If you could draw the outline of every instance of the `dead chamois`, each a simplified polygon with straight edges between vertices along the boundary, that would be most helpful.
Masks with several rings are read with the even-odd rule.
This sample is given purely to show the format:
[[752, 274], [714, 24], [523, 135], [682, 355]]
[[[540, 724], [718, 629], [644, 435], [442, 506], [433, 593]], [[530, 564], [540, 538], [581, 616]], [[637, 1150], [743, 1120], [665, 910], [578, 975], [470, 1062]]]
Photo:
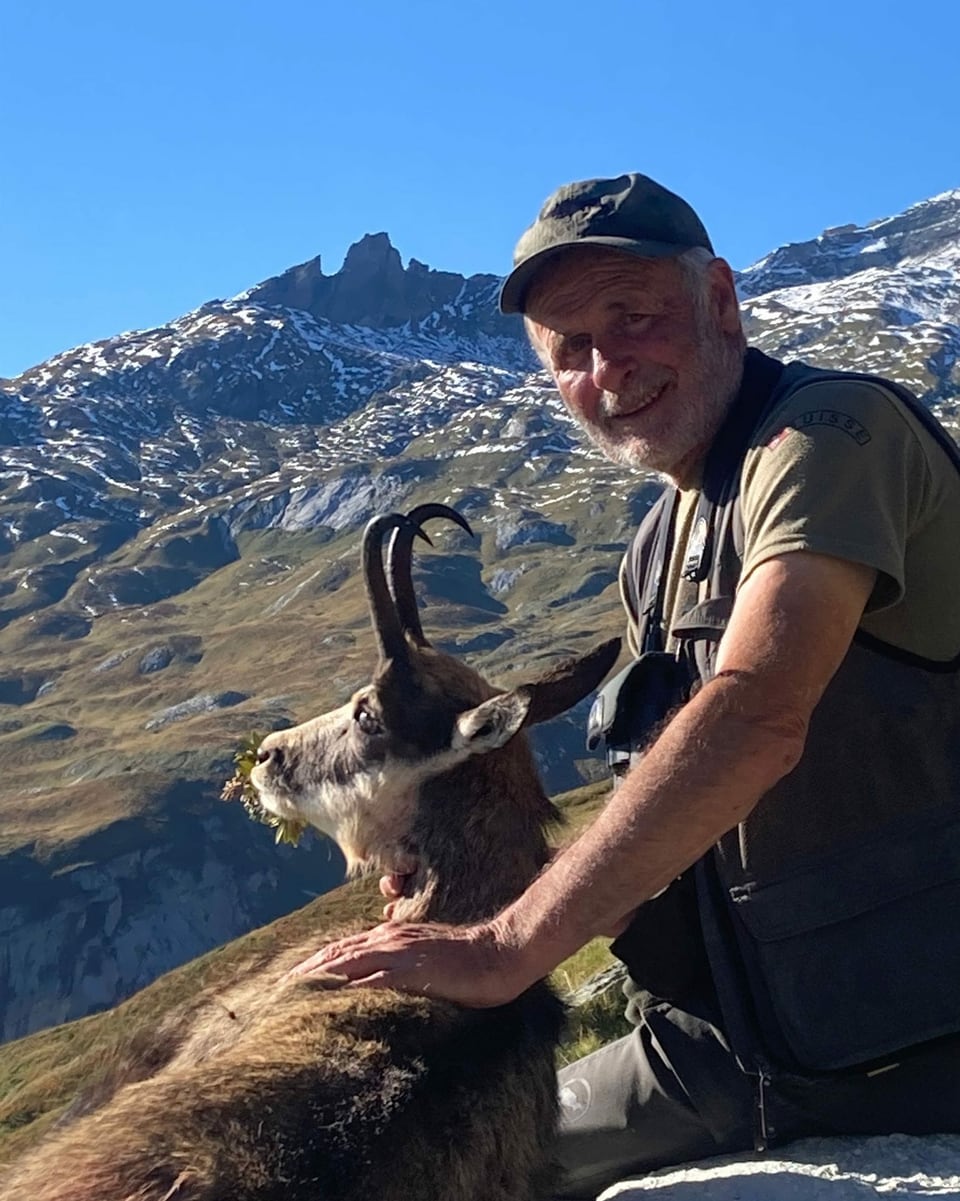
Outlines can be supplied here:
[[[553, 1054], [562, 1024], [561, 1006], [543, 981], [501, 1008], [478, 1010], [386, 990], [325, 991], [314, 981], [282, 978], [285, 971], [317, 949], [314, 942], [288, 948], [255, 973], [168, 1018], [142, 1063], [128, 1064], [113, 1091], [26, 1156], [0, 1184], [3, 1201], [447, 1201], [536, 1201], [549, 1195], [556, 1096]], [[447, 506], [431, 505], [372, 520], [363, 535], [363, 570], [380, 659], [372, 680], [343, 707], [265, 739], [252, 778], [264, 807], [282, 819], [310, 823], [338, 841], [352, 870], [387, 871], [417, 864], [397, 917], [468, 924], [491, 916], [522, 891], [548, 859], [544, 828], [557, 816], [541, 785], [522, 728], [563, 712], [597, 687], [617, 658], [617, 639], [520, 687], [500, 692], [461, 662], [431, 647], [422, 633], [411, 578], [412, 544], [422, 522], [440, 516], [467, 523]], [[386, 533], [392, 533], [386, 573], [381, 548]]]

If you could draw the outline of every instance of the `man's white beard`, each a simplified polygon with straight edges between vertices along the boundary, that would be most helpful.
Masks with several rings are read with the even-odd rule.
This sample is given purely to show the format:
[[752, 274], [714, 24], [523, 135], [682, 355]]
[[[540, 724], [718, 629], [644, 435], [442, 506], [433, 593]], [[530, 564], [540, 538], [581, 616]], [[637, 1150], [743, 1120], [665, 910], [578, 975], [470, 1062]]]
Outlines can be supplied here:
[[[603, 426], [584, 423], [583, 428], [590, 440], [603, 454], [614, 462], [629, 469], [653, 471], [672, 477], [672, 471], [699, 448], [705, 454], [719, 429], [736, 394], [742, 374], [743, 350], [739, 345], [717, 334], [715, 330], [702, 328], [706, 321], [700, 323], [701, 347], [696, 365], [688, 366], [682, 396], [672, 394], [664, 399], [677, 408], [665, 438], [654, 443], [640, 436], [619, 438], [611, 436]], [[609, 409], [616, 410], [616, 398], [605, 394], [600, 406], [601, 413], [609, 402]], [[690, 403], [693, 397], [701, 398], [696, 405]]]

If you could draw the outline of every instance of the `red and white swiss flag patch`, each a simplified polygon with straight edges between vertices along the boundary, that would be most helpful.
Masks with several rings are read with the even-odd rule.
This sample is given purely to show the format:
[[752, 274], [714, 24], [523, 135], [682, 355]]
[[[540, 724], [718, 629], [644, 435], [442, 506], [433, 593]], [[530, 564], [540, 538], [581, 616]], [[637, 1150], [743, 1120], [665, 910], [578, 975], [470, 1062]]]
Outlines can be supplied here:
[[793, 426], [786, 426], [773, 436], [766, 445], [766, 449], [771, 450], [775, 449], [795, 431]]

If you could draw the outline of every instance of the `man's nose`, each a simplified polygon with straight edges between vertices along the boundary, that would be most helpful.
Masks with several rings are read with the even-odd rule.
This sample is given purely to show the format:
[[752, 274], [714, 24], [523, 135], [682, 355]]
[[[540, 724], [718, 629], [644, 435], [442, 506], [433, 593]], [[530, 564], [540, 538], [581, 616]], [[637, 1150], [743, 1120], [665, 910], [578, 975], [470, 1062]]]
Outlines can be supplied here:
[[635, 365], [631, 355], [613, 344], [595, 344], [592, 351], [591, 375], [595, 386], [602, 391], [617, 392], [621, 391]]

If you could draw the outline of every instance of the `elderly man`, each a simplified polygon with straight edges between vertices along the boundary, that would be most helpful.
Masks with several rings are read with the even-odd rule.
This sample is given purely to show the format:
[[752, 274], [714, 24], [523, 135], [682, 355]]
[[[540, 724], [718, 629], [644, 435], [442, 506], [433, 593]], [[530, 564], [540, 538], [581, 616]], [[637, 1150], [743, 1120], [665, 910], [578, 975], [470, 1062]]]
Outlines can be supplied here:
[[628, 964], [634, 1033], [562, 1073], [564, 1197], [587, 1197], [626, 1172], [821, 1131], [960, 1130], [960, 570], [960, 459], [950, 440], [908, 392], [887, 380], [779, 363], [745, 346], [732, 274], [689, 204], [642, 174], [571, 184], [553, 194], [519, 244], [500, 298], [503, 311], [523, 313], [529, 336], [571, 413], [608, 456], [625, 465], [663, 473], [674, 485], [645, 523], [624, 562], [622, 584], [639, 671], [669, 662], [678, 706], [655, 733], [623, 711], [632, 765], [596, 822], [513, 904], [487, 925], [456, 929], [393, 924], [329, 947], [304, 965], [481, 1006], [511, 999], [598, 933], [620, 930], [612, 949]]

